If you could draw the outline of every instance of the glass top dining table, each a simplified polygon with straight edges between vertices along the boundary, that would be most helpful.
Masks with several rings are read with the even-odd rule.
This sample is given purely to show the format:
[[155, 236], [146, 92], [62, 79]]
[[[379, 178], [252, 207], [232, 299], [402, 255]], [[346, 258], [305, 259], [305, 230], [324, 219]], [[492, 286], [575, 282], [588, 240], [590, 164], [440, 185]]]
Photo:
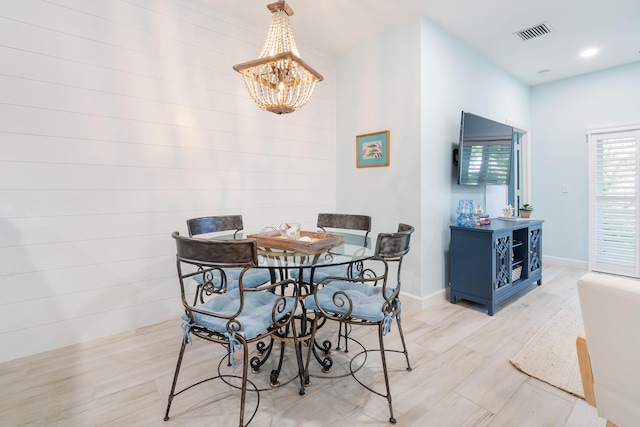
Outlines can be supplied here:
[[[344, 243], [313, 253], [306, 253], [298, 251], [267, 247], [258, 240], [258, 268], [272, 268], [301, 269], [328, 266], [344, 265], [351, 264], [373, 258], [375, 249], [371, 237], [356, 234], [346, 233], [338, 233], [344, 237]], [[239, 232], [235, 236], [231, 234], [215, 237], [221, 239], [245, 239], [250, 233]]]
[[[258, 244], [258, 268], [267, 268], [273, 271], [279, 271], [280, 279], [295, 278], [295, 282], [302, 295], [310, 294], [314, 285], [314, 276], [319, 268], [346, 265], [344, 272], [354, 277], [362, 273], [364, 261], [372, 258], [375, 253], [375, 241], [361, 234], [339, 233], [339, 236], [344, 236], [344, 242], [328, 248], [310, 253], [299, 252], [277, 248], [268, 247], [261, 239], [256, 239]], [[315, 358], [323, 368], [323, 372], [330, 372], [334, 363], [329, 353], [332, 346], [331, 342], [326, 340], [322, 343], [316, 343], [311, 347]], [[309, 339], [308, 321], [306, 310], [302, 310], [301, 314], [296, 317], [299, 323], [298, 333], [302, 339]], [[267, 346], [269, 350], [261, 348], [262, 359], [258, 358], [252, 362], [252, 369], [258, 369], [268, 360], [274, 340]], [[281, 349], [279, 367], [271, 371], [270, 380], [272, 386], [277, 386], [284, 353]], [[219, 236], [214, 238], [227, 240], [251, 238], [252, 233], [238, 232], [239, 233]], [[287, 337], [274, 336], [275, 340], [286, 341]], [[335, 237], [338, 233], [332, 233]]]

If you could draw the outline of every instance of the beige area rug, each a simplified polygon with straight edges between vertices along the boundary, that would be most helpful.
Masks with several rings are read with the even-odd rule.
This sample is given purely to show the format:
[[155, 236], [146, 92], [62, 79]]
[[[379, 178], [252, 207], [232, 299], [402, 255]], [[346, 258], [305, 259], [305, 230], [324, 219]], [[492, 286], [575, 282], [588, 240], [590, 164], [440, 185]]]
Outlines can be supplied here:
[[576, 349], [576, 337], [583, 332], [583, 325], [579, 303], [577, 302], [562, 310], [544, 325], [534, 335], [510, 361], [515, 367], [524, 373], [584, 399], [584, 394], [582, 386]]

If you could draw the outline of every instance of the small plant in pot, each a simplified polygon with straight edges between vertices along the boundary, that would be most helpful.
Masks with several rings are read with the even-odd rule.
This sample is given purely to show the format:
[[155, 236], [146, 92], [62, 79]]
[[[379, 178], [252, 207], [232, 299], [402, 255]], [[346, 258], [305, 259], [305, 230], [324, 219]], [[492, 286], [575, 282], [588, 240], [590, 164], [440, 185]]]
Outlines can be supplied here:
[[531, 213], [534, 209], [534, 207], [532, 205], [524, 203], [520, 208], [520, 216], [523, 218], [530, 218], [531, 214]]

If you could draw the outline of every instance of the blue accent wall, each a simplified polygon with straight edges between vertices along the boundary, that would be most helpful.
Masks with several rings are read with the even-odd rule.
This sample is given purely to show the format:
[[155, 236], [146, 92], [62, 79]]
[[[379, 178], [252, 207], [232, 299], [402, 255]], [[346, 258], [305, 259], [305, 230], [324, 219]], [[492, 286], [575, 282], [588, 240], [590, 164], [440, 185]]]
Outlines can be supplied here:
[[[544, 255], [563, 259], [586, 262], [588, 257], [588, 162], [586, 132], [589, 127], [640, 123], [640, 62], [533, 87], [531, 91], [532, 159], [532, 199], [536, 209], [536, 217], [544, 219]], [[562, 193], [562, 184], [568, 184], [569, 193]]]

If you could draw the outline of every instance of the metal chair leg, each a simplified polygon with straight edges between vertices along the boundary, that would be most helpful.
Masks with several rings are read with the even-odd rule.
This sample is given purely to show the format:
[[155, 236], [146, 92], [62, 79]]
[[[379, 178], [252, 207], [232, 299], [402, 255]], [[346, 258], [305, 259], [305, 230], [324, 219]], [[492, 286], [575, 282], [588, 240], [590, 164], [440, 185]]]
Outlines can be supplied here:
[[378, 327], [378, 334], [380, 347], [381, 359], [382, 363], [386, 389], [386, 397], [388, 402], [390, 414], [389, 422], [392, 424], [396, 424], [396, 420], [393, 415], [392, 401], [387, 367], [383, 338], [383, 324], [379, 322]]
[[[338, 336], [338, 340], [336, 350], [340, 350], [340, 344], [341, 338], [344, 338], [344, 353], [348, 353], [349, 352], [348, 345], [348, 339], [351, 328], [350, 324], [340, 322], [339, 327]], [[344, 334], [343, 331], [343, 327], [344, 329]]]
[[176, 388], [177, 382], [178, 377], [186, 346], [184, 338], [182, 338], [181, 348], [179, 354], [171, 390], [168, 398], [168, 402], [164, 419], [164, 421], [169, 421], [169, 414], [172, 401], [175, 395], [174, 393]]
[[397, 314], [396, 316], [396, 321], [400, 335], [403, 348], [403, 352], [405, 356], [407, 364], [407, 371], [412, 371], [412, 367], [411, 367], [409, 359], [408, 352], [405, 341], [401, 324], [400, 320], [399, 320]]
[[248, 354], [248, 346], [246, 342], [241, 338], [243, 349], [243, 358], [242, 377], [241, 400], [240, 415], [239, 422], [239, 426], [241, 427], [245, 426], [244, 421], [244, 417], [246, 397], [247, 387], [248, 369], [249, 365]]

